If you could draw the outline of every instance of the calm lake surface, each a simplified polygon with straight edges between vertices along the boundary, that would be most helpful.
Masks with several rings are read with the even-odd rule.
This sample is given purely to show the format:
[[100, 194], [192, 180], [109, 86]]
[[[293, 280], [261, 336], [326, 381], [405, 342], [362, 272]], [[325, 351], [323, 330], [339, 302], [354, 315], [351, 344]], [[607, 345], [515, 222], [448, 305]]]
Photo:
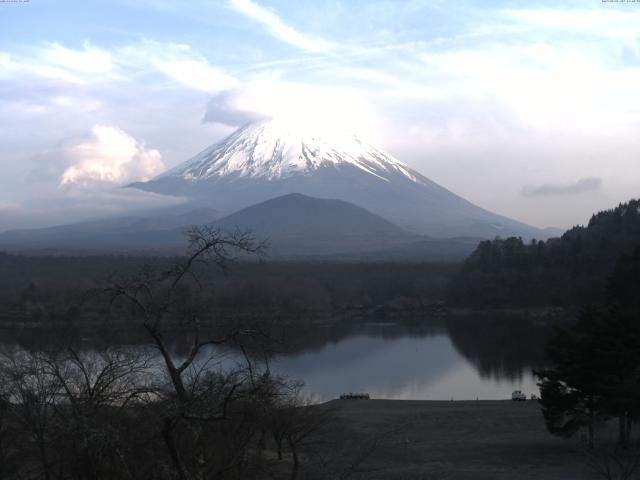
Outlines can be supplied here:
[[373, 325], [356, 329], [343, 337], [326, 343], [319, 347], [293, 354], [277, 356], [272, 363], [272, 370], [295, 379], [301, 379], [305, 382], [304, 392], [319, 400], [328, 400], [350, 391], [362, 391], [370, 393], [373, 398], [400, 399], [460, 400], [467, 399], [499, 399], [510, 398], [513, 390], [519, 389], [527, 394], [538, 393], [529, 358], [522, 358], [520, 363], [509, 361], [498, 354], [491, 359], [468, 357], [454, 342], [449, 331], [442, 329], [424, 331], [412, 329], [397, 325]]
[[496, 375], [482, 375], [478, 368], [455, 349], [449, 337], [445, 334], [419, 338], [409, 336], [392, 339], [361, 334], [326, 346], [320, 350], [276, 358], [273, 363], [273, 370], [295, 379], [303, 379], [306, 393], [320, 400], [335, 398], [344, 392], [357, 391], [369, 392], [374, 398], [401, 399], [493, 399], [510, 398], [512, 390], [519, 389], [528, 393], [537, 393], [536, 383], [530, 369], [523, 370], [518, 376]]
[[[271, 371], [291, 379], [304, 382], [303, 393], [318, 401], [330, 400], [345, 392], [356, 391], [368, 392], [373, 398], [446, 400], [509, 399], [513, 390], [521, 390], [529, 396], [538, 393], [532, 369], [543, 365], [543, 349], [547, 328], [518, 319], [469, 319], [428, 325], [405, 325], [388, 323], [304, 328], [287, 328], [279, 342], [280, 348], [269, 361]], [[228, 366], [243, 360], [238, 351], [228, 350], [220, 355], [218, 366]], [[97, 338], [85, 337], [79, 338], [81, 351], [94, 351], [100, 347], [96, 345]], [[177, 343], [174, 347], [174, 356], [181, 357], [186, 351], [186, 344]], [[126, 340], [120, 343], [128, 348], [149, 348], [138, 340], [127, 345]], [[5, 335], [4, 345], [10, 344]], [[36, 349], [40, 348], [32, 345], [26, 348]], [[24, 341], [17, 340], [18, 344], [25, 345]]]

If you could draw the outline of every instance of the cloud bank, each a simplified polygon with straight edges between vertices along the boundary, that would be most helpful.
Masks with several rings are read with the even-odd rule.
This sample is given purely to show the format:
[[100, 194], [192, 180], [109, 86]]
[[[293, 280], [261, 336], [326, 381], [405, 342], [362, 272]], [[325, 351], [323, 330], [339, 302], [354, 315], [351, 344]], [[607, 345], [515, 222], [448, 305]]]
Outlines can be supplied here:
[[60, 185], [79, 184], [89, 184], [97, 182], [116, 184], [123, 184], [138, 181], [146, 181], [161, 173], [166, 169], [157, 150], [146, 148], [143, 142], [138, 141], [120, 129], [112, 126], [96, 125], [92, 130], [91, 138], [70, 148], [66, 152], [71, 159], [72, 164], [63, 172], [60, 181]]
[[166, 196], [124, 187], [130, 182], [148, 180], [166, 170], [160, 153], [116, 126], [96, 125], [80, 138], [65, 139], [58, 147], [38, 153], [34, 161], [36, 166], [27, 176], [29, 186], [39, 193], [28, 196], [22, 203], [0, 201], [0, 231], [15, 228], [52, 225], [108, 216], [135, 215], [146, 210], [176, 205], [185, 202], [184, 198]]
[[538, 185], [526, 185], [522, 190], [522, 194], [527, 197], [552, 196], [567, 195], [582, 194], [599, 190], [602, 186], [603, 182], [601, 178], [595, 177], [586, 177], [580, 179], [573, 183], [565, 184], [554, 184], [550, 183]]

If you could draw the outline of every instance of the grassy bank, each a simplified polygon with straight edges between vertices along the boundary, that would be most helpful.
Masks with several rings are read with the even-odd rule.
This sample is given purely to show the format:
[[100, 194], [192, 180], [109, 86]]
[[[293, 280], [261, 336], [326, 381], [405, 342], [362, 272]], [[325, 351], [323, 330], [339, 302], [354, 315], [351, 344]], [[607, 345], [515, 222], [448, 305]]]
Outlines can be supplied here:
[[581, 447], [574, 441], [566, 441], [550, 435], [547, 431], [537, 402], [487, 401], [453, 401], [344, 400], [329, 402], [336, 407], [337, 415], [344, 428], [340, 434], [360, 437], [364, 434], [381, 437], [381, 444], [361, 467], [369, 471], [367, 479], [423, 479], [472, 480], [529, 479], [562, 480], [599, 478], [586, 463]]

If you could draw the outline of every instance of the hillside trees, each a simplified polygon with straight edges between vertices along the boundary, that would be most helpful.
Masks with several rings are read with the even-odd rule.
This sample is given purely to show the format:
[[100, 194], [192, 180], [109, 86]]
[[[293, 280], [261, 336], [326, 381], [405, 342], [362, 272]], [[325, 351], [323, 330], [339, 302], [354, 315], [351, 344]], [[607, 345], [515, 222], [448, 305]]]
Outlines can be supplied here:
[[604, 374], [602, 370], [603, 355], [599, 347], [603, 313], [592, 307], [581, 311], [578, 322], [570, 328], [558, 329], [547, 345], [545, 352], [552, 367], [544, 370], [537, 371], [541, 396], [540, 402], [547, 427], [550, 433], [565, 437], [571, 437], [583, 427], [587, 427], [589, 447], [593, 447], [595, 424], [604, 413], [602, 394], [602, 381]]
[[564, 436], [571, 436], [582, 427], [587, 426], [589, 433], [589, 445], [593, 446], [594, 427], [597, 422], [617, 417], [619, 429], [618, 444], [625, 449], [630, 445], [632, 426], [640, 417], [640, 306], [636, 292], [640, 291], [640, 248], [631, 255], [620, 257], [607, 284], [607, 305], [598, 308], [592, 307], [583, 309], [577, 322], [569, 328], [559, 329], [549, 342], [546, 351], [551, 367], [537, 372], [541, 394], [541, 403], [548, 428], [552, 433]]
[[577, 226], [569, 230], [559, 238], [550, 239], [545, 242], [537, 241], [525, 242], [520, 238], [495, 239], [481, 242], [465, 262], [449, 286], [448, 298], [451, 303], [478, 306], [577, 306], [582, 304], [603, 302], [607, 278], [611, 275], [616, 262], [621, 255], [630, 255], [640, 243], [640, 200], [632, 200], [613, 209], [600, 212], [592, 216], [587, 226]]

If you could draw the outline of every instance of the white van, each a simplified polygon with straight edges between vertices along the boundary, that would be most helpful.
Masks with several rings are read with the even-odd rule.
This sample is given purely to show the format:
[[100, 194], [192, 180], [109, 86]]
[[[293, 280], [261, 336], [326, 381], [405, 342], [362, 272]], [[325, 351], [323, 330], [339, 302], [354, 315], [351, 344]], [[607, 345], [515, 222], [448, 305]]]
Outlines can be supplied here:
[[515, 401], [526, 401], [527, 398], [526, 395], [519, 390], [516, 390], [512, 392], [512, 400]]

